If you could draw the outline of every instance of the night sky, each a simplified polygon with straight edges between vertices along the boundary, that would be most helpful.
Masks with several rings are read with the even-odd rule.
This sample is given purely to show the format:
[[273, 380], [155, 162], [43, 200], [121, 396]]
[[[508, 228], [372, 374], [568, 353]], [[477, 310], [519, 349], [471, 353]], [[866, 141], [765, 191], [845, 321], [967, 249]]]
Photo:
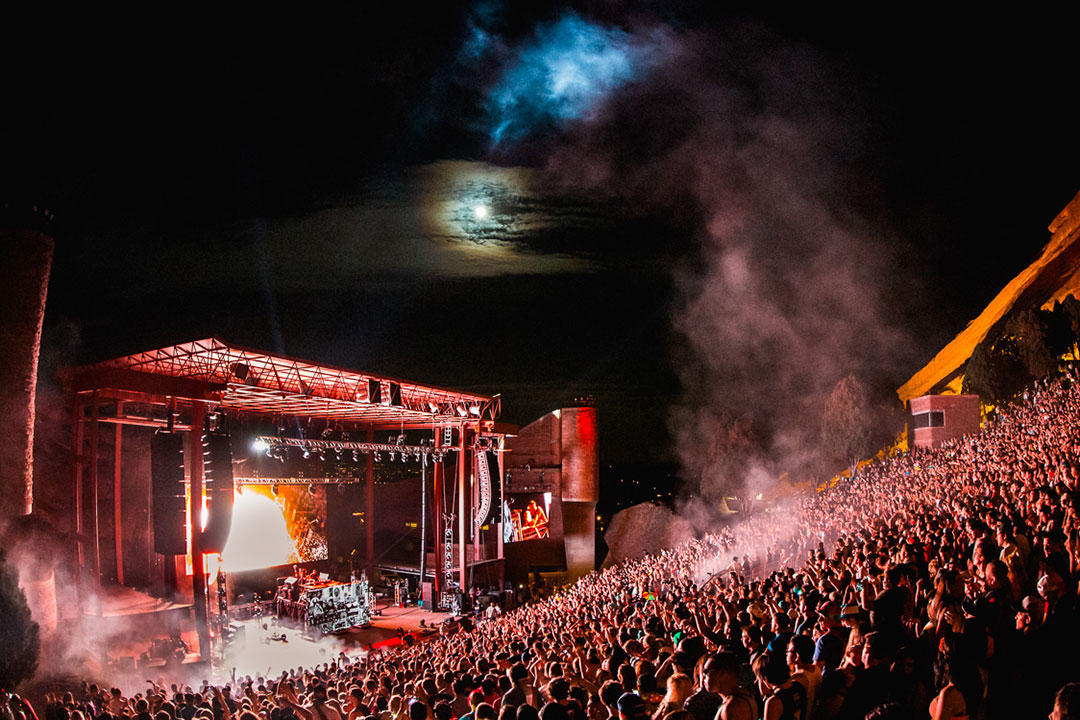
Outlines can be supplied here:
[[1058, 36], [1066, 18], [925, 13], [906, 6], [856, 12], [703, 10], [694, 3], [479, 3], [258, 6], [243, 11], [183, 5], [112, 14], [97, 7], [3, 18], [2, 196], [14, 202], [38, 202], [54, 211], [57, 244], [46, 311], [45, 370], [208, 336], [317, 361], [462, 389], [504, 394], [504, 420], [523, 424], [578, 394], [594, 395], [600, 408], [603, 463], [677, 459], [690, 466], [712, 418], [750, 415], [773, 453], [783, 455], [812, 435], [823, 394], [848, 371], [885, 392], [902, 384], [1046, 244], [1048, 224], [1080, 188], [1074, 114], [1068, 108], [1077, 70], [1074, 49]]

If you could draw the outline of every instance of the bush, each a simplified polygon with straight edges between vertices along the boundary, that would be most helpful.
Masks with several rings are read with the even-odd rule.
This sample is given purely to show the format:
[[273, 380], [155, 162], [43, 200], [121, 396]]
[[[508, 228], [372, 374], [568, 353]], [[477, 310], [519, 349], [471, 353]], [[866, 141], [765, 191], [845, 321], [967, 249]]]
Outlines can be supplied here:
[[18, 571], [7, 563], [4, 554], [0, 550], [0, 688], [13, 690], [22, 682], [33, 676], [37, 666], [40, 650], [39, 627], [33, 619], [24, 593], [18, 584]]

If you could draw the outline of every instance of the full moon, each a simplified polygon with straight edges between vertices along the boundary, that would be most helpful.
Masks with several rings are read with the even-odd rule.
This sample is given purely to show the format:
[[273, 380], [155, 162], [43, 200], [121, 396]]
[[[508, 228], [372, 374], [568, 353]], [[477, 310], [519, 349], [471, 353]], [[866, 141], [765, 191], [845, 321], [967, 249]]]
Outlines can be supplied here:
[[490, 211], [488, 205], [481, 204], [477, 205], [473, 208], [473, 214], [477, 220], [485, 220], [488, 216]]

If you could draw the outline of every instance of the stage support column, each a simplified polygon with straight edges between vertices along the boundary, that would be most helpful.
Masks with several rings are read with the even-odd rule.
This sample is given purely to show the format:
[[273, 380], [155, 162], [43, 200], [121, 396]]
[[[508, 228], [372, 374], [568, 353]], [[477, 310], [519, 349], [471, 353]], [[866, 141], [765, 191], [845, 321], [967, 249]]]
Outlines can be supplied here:
[[[477, 466], [481, 459], [487, 460], [483, 453], [478, 453], [474, 451], [473, 456], [468, 466], [468, 470], [471, 478], [469, 506], [474, 514], [479, 505], [479, 477]], [[481, 532], [475, 517], [468, 522], [467, 526], [470, 530], [472, 546], [472, 558], [474, 565], [481, 561]]]
[[[433, 590], [433, 606], [438, 607], [441, 595], [444, 590], [444, 577], [442, 545], [445, 526], [444, 517], [444, 475], [445, 471], [444, 462], [439, 461], [434, 464], [433, 473], [433, 532], [435, 553], [434, 554], [435, 560], [433, 568], [434, 581]], [[442, 436], [441, 432], [436, 435], [436, 447], [443, 447]]]
[[421, 458], [421, 508], [419, 525], [420, 535], [420, 547], [418, 593], [421, 605], [423, 601], [423, 591], [426, 574], [426, 549], [427, 521], [426, 517], [427, 511], [427, 483], [426, 472], [429, 456], [425, 453]]
[[205, 406], [203, 402], [193, 400], [191, 425], [188, 436], [188, 452], [190, 463], [190, 486], [189, 515], [191, 527], [191, 550], [193, 574], [192, 576], [194, 615], [199, 647], [200, 659], [206, 663], [211, 659], [208, 620], [207, 591], [203, 553], [201, 543], [201, 528], [203, 485], [203, 457], [202, 436], [205, 414]]
[[[492, 525], [496, 533], [497, 553], [497, 574], [500, 592], [504, 590], [505, 580], [504, 541], [504, 522], [503, 509], [501, 501], [499, 507], [495, 508], [494, 512], [498, 513], [498, 522]], [[500, 490], [497, 496], [505, 503], [505, 488], [503, 484], [505, 471], [504, 464], [504, 442], [500, 434], [499, 451], [497, 455], [497, 476], [493, 481], [498, 484]]]
[[[122, 477], [121, 470], [122, 444], [122, 422], [115, 425], [114, 463], [114, 535], [117, 584], [124, 585], [122, 542], [122, 512], [121, 497]], [[118, 416], [123, 403], [118, 402]]]
[[83, 490], [83, 470], [85, 465], [84, 444], [83, 410], [84, 406], [79, 395], [73, 397], [72, 412], [72, 486], [74, 514], [72, 528], [74, 543], [73, 587], [75, 594], [75, 604], [77, 616], [81, 619], [83, 612], [82, 572], [84, 563]]
[[[99, 399], [96, 389], [92, 394], [90, 412], [87, 459], [92, 498], [94, 545], [93, 565], [96, 585], [101, 588], [100, 538], [99, 507], [99, 475], [98, 470], [99, 458], [98, 454], [99, 436]], [[95, 604], [100, 615], [102, 611], [100, 597]]]
[[[365, 475], [366, 479], [365, 490], [365, 566], [369, 583], [374, 582], [374, 491], [374, 453], [369, 451], [366, 455], [366, 466]], [[374, 443], [374, 427], [368, 427], [366, 442]]]
[[458, 498], [458, 533], [458, 550], [457, 554], [458, 566], [458, 585], [461, 592], [468, 593], [467, 580], [467, 547], [469, 535], [468, 530], [468, 512], [470, 483], [468, 481], [470, 464], [469, 460], [468, 445], [466, 440], [467, 428], [463, 424], [461, 434], [457, 468]]

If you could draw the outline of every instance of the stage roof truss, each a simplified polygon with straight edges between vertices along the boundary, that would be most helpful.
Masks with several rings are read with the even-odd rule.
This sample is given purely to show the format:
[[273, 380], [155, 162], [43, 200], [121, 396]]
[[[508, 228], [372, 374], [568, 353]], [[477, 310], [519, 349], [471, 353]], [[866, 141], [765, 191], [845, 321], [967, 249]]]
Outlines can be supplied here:
[[500, 411], [500, 398], [423, 385], [385, 376], [352, 371], [230, 345], [216, 337], [138, 353], [76, 369], [74, 374], [92, 378], [94, 371], [125, 370], [161, 377], [195, 380], [218, 388], [220, 407], [226, 411], [285, 416], [323, 418], [329, 421], [353, 422], [378, 426], [440, 426], [478, 421], [494, 421]]

